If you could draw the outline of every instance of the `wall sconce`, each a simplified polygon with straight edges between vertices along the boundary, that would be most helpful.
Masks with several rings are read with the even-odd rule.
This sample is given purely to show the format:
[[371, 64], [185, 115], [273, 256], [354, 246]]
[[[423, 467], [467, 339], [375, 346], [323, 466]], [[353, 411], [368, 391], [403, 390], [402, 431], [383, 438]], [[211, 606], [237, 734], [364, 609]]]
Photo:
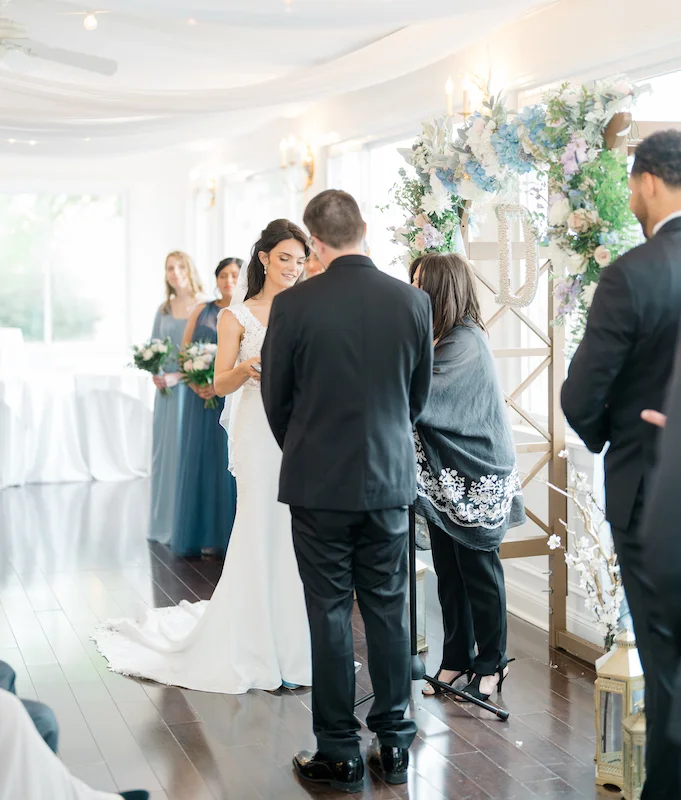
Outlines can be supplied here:
[[201, 210], [207, 212], [211, 210], [215, 207], [217, 198], [217, 181], [213, 177], [202, 181], [195, 190], [195, 195]]
[[315, 161], [313, 152], [309, 144], [298, 140], [294, 135], [281, 140], [280, 146], [281, 166], [285, 173], [285, 179], [292, 192], [303, 193], [309, 189], [313, 183], [315, 171]]

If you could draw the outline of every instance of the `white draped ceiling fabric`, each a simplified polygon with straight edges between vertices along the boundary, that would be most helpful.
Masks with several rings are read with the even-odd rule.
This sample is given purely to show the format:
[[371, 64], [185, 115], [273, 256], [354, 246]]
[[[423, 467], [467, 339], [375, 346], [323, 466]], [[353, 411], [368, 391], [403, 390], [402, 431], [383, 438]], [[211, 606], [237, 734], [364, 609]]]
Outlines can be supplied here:
[[544, 2], [538, 0], [431, 0], [427, 4], [406, 0], [179, 0], [109, 0], [98, 7], [111, 12], [100, 16], [97, 31], [84, 30], [81, 3], [68, 0], [11, 0], [4, 9], [0, 0], [0, 14], [22, 24], [32, 39], [54, 47], [112, 59], [118, 63], [118, 72], [111, 78], [15, 54], [0, 63], [0, 153], [24, 151], [31, 141], [31, 154], [121, 153], [201, 139], [242, 135], [280, 116], [290, 116], [318, 101], [392, 80], [441, 60]]

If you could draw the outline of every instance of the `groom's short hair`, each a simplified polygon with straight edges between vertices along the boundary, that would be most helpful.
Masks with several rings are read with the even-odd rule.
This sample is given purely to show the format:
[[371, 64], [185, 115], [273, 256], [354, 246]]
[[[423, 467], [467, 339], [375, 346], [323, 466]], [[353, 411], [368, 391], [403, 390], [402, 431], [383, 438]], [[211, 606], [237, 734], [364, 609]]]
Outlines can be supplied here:
[[365, 233], [365, 225], [358, 205], [354, 198], [346, 192], [338, 190], [326, 190], [314, 197], [308, 205], [304, 214], [304, 222], [311, 235], [330, 247], [339, 250], [357, 245], [363, 241]]

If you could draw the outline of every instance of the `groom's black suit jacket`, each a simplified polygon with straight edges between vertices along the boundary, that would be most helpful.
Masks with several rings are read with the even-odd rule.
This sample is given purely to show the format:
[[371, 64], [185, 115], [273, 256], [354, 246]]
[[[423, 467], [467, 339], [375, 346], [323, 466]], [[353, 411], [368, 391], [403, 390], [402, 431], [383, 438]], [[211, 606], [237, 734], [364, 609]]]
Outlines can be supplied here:
[[416, 465], [412, 427], [424, 408], [429, 393], [433, 359], [431, 302], [425, 293], [380, 272], [369, 258], [354, 255], [338, 258], [324, 273], [278, 295], [273, 304], [266, 338], [262, 351], [262, 397], [272, 431], [283, 452], [279, 500], [293, 507], [348, 512], [394, 508], [411, 504], [416, 496]]

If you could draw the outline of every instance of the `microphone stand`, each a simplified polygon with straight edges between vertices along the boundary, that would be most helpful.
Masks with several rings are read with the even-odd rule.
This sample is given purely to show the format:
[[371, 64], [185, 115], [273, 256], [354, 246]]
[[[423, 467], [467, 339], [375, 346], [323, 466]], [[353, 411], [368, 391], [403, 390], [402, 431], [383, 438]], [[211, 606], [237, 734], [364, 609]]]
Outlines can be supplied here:
[[[441, 689], [443, 693], [452, 695], [477, 706], [493, 714], [501, 720], [506, 721], [509, 717], [509, 712], [487, 701], [482, 700], [437, 679], [427, 674], [425, 665], [418, 651], [417, 637], [416, 582], [416, 517], [413, 505], [409, 510], [409, 604], [411, 651], [411, 675], [412, 681], [424, 680]], [[371, 692], [356, 702], [355, 708], [373, 699], [375, 694]]]

